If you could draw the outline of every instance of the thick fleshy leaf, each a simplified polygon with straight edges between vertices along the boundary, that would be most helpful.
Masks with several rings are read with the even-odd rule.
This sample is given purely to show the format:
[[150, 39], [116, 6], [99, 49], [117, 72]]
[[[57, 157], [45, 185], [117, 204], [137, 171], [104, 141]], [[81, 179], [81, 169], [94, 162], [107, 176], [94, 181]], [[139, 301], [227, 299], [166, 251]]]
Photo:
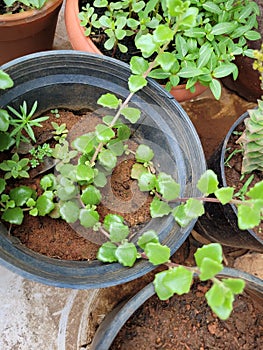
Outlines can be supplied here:
[[148, 145], [140, 144], [137, 149], [136, 152], [135, 157], [137, 161], [138, 162], [143, 163], [148, 162], [152, 160], [154, 156], [154, 152], [152, 150]]
[[174, 31], [167, 25], [161, 24], [154, 30], [153, 35], [153, 37], [154, 41], [160, 43], [158, 44], [163, 44], [167, 42], [172, 40], [174, 35]]
[[16, 187], [10, 190], [9, 197], [10, 195], [10, 199], [15, 201], [16, 206], [20, 206], [24, 205], [27, 201], [28, 199], [32, 197], [32, 195], [36, 193], [32, 188], [25, 186], [18, 186], [20, 187]]
[[159, 265], [168, 262], [170, 258], [170, 248], [166, 246], [164, 246], [159, 243], [150, 242], [145, 246], [144, 250], [150, 262], [154, 265]]
[[119, 263], [123, 265], [123, 266], [132, 267], [134, 264], [137, 258], [137, 250], [134, 244], [133, 243], [125, 242], [124, 243], [118, 246], [115, 252], [115, 256], [117, 257]]
[[185, 208], [185, 204], [180, 204], [182, 205], [179, 205], [172, 210], [172, 214], [176, 222], [182, 227], [186, 227], [192, 220], [192, 218], [187, 215], [186, 216]]
[[138, 180], [138, 185], [140, 189], [140, 191], [150, 191], [154, 189], [156, 184], [156, 177], [155, 175], [148, 172], [146, 173], [142, 173], [139, 179]]
[[79, 218], [81, 225], [87, 228], [92, 228], [99, 220], [99, 216], [98, 212], [92, 209], [86, 209], [82, 208], [84, 209], [80, 209]]
[[8, 150], [15, 142], [15, 140], [8, 134], [4, 132], [0, 132], [0, 151]]
[[95, 133], [86, 133], [88, 134], [84, 134], [79, 137], [76, 138], [72, 143], [72, 147], [82, 153], [90, 153], [93, 149], [96, 144], [96, 140]]
[[106, 230], [109, 231], [110, 227], [111, 224], [116, 223], [123, 223], [124, 221], [123, 217], [119, 216], [121, 215], [113, 214], [107, 214], [104, 219], [103, 223]]
[[263, 180], [259, 182], [254, 185], [254, 187], [253, 187], [247, 192], [247, 196], [251, 198], [252, 199], [263, 199]]
[[219, 100], [221, 96], [221, 92], [222, 90], [220, 82], [216, 79], [212, 79], [210, 83], [209, 82], [209, 87], [214, 96], [216, 100]]
[[197, 250], [194, 255], [196, 262], [197, 266], [200, 267], [204, 258], [209, 258], [221, 264], [223, 259], [222, 247], [221, 246], [219, 243], [210, 243], [212, 244], [205, 245], [202, 247], [197, 249]]
[[201, 281], [205, 281], [211, 279], [219, 273], [223, 269], [223, 265], [220, 263], [212, 259], [205, 257], [204, 257], [200, 266], [199, 265], [200, 273], [199, 277]]
[[115, 95], [110, 93], [106, 93], [99, 98], [97, 102], [98, 104], [104, 106], [102, 107], [107, 107], [112, 109], [116, 109], [120, 105], [120, 101]]
[[134, 124], [135, 123], [139, 120], [141, 113], [139, 109], [130, 107], [125, 107], [125, 108], [121, 110], [121, 114], [129, 121]]
[[11, 88], [14, 84], [14, 83], [10, 76], [2, 70], [0, 70], [0, 89], [6, 89]]
[[245, 287], [245, 281], [241, 279], [235, 278], [229, 278], [225, 279], [221, 279], [225, 286], [226, 286], [233, 292], [231, 293], [238, 294], [242, 293]]
[[200, 178], [198, 181], [197, 186], [197, 187], [203, 194], [207, 195], [213, 193], [218, 189], [218, 185], [219, 183], [217, 177], [217, 176], [212, 170], [208, 169]]
[[98, 124], [95, 129], [95, 134], [97, 138], [98, 141], [101, 142], [106, 143], [110, 140], [115, 137], [115, 135], [114, 131], [110, 127], [103, 124]]
[[44, 194], [38, 197], [36, 201], [36, 206], [38, 210], [38, 215], [43, 216], [47, 215], [48, 214], [55, 208], [55, 204], [54, 204], [52, 199], [49, 198], [49, 196], [46, 196], [45, 193]]
[[110, 240], [115, 243], [123, 241], [129, 234], [129, 230], [128, 226], [122, 223], [118, 222], [112, 222], [109, 226], [108, 230], [110, 234]]
[[145, 249], [145, 246], [149, 243], [159, 243], [159, 240], [157, 235], [155, 231], [151, 230], [144, 232], [142, 236], [140, 236], [137, 243], [140, 248]]
[[234, 297], [232, 293], [225, 294], [225, 292], [224, 288], [216, 284], [214, 284], [209, 291], [205, 295], [209, 306], [210, 306], [212, 310], [220, 319], [225, 320], [229, 317], [232, 311], [233, 307], [232, 305], [234, 300]]
[[9, 115], [7, 111], [3, 109], [0, 109], [0, 131], [6, 132], [8, 130], [9, 126]]
[[222, 204], [225, 205], [225, 204], [230, 202], [231, 201], [233, 197], [234, 189], [230, 187], [222, 187], [214, 192], [215, 195]]
[[3, 213], [2, 218], [5, 221], [11, 223], [9, 224], [21, 225], [23, 221], [24, 216], [23, 211], [21, 208], [17, 207], [13, 208], [9, 208]]
[[101, 261], [106, 263], [107, 262], [111, 263], [113, 262], [117, 262], [118, 260], [115, 254], [117, 247], [116, 245], [111, 242], [104, 242], [100, 247], [97, 253], [97, 259]]
[[81, 199], [84, 204], [87, 205], [96, 205], [100, 203], [101, 199], [101, 194], [99, 190], [94, 186], [92, 185], [88, 185], [83, 191], [81, 195]]
[[64, 203], [63, 203], [61, 207], [60, 208], [60, 213], [62, 218], [68, 223], [73, 223], [77, 221], [79, 217], [80, 208], [78, 206], [75, 202], [69, 201]]
[[0, 178], [0, 195], [5, 189], [6, 185], [6, 181], [2, 178]]
[[143, 165], [138, 163], [135, 163], [132, 168], [131, 174], [131, 178], [135, 179], [139, 179], [142, 174], [148, 173], [148, 172], [147, 168]]
[[130, 65], [132, 73], [136, 75], [141, 75], [145, 73], [149, 67], [149, 65], [148, 61], [143, 58], [144, 57], [133, 56], [130, 61]]
[[158, 47], [158, 46], [155, 42], [152, 35], [148, 33], [149, 34], [141, 35], [135, 42], [135, 46], [136, 44], [137, 49], [141, 50], [143, 56], [147, 58], [148, 57], [150, 57], [155, 51]]
[[162, 193], [163, 198], [169, 201], [178, 198], [178, 197], [180, 193], [180, 185], [169, 175], [161, 171], [157, 177], [157, 182], [156, 186], [157, 190], [161, 195]]
[[115, 154], [112, 151], [108, 149], [105, 149], [101, 151], [98, 156], [98, 159], [100, 163], [106, 170], [110, 170], [114, 168], [115, 167], [117, 162], [117, 158]]
[[128, 80], [128, 84], [130, 92], [134, 93], [140, 90], [147, 85], [147, 81], [143, 76], [139, 75], [131, 75]]
[[187, 200], [185, 204], [184, 209], [186, 216], [190, 218], [197, 218], [202, 215], [204, 214], [205, 210], [204, 211], [204, 206], [202, 202], [194, 198], [191, 198]]
[[93, 168], [88, 164], [79, 164], [76, 169], [76, 180], [79, 181], [88, 181], [88, 182], [94, 178], [94, 168]]
[[238, 205], [238, 225], [241, 230], [253, 229], [255, 226], [259, 225], [262, 217], [261, 211], [262, 213], [262, 206], [263, 202], [262, 200], [258, 200], [258, 205], [256, 204], [257, 202], [252, 200], [251, 203], [255, 205], [246, 205], [244, 204]]
[[155, 289], [157, 295], [160, 300], [166, 300], [173, 296], [173, 291], [163, 283], [164, 278], [165, 279], [167, 272], [168, 271], [165, 271], [155, 274], [155, 277], [153, 282]]
[[158, 217], [162, 217], [169, 214], [170, 213], [172, 209], [171, 208], [167, 203], [160, 200], [156, 197], [155, 196], [152, 202], [151, 201], [150, 209], [151, 217], [154, 218]]

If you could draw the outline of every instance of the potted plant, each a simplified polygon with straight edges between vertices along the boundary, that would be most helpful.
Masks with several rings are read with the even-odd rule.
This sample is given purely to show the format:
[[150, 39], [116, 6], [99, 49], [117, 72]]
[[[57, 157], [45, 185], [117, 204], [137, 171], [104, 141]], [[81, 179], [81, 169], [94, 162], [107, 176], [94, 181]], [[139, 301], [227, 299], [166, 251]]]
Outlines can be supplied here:
[[[240, 198], [244, 197], [245, 193], [249, 188], [262, 180], [262, 152], [261, 148], [262, 138], [263, 108], [262, 99], [258, 99], [257, 108], [249, 110], [241, 116], [232, 126], [228, 132], [223, 142], [215, 153], [208, 162], [209, 166], [218, 174], [220, 182], [223, 186], [235, 182], [235, 197]], [[235, 205], [230, 205], [223, 207], [212, 208], [208, 203], [207, 210], [207, 214], [201, 217], [197, 225], [197, 229], [212, 240], [220, 241], [222, 244], [251, 249], [263, 252], [263, 242], [262, 229], [259, 225], [256, 229], [251, 227], [246, 231], [239, 229], [237, 224], [236, 209]], [[260, 84], [262, 87], [262, 76], [263, 48], [261, 45], [261, 50], [254, 50], [254, 69], [258, 71], [260, 78]], [[219, 223], [224, 226], [224, 230], [217, 228]]]
[[58, 15], [62, 4], [62, 0], [53, 0], [29, 1], [27, 0], [23, 1], [3, 0], [0, 5], [0, 44], [1, 48], [0, 61], [0, 65], [13, 59], [34, 52], [46, 50], [51, 50], [55, 33]]
[[211, 348], [230, 347], [235, 338], [235, 346], [242, 347], [244, 343], [251, 348], [260, 348], [260, 333], [258, 325], [261, 315], [262, 294], [263, 288], [262, 280], [251, 275], [231, 268], [224, 268], [218, 277], [222, 279], [239, 277], [246, 281], [245, 293], [236, 299], [233, 312], [227, 320], [220, 320], [210, 311], [205, 302], [203, 296], [207, 291], [207, 285], [198, 281], [194, 283], [190, 294], [174, 296], [170, 301], [162, 301], [158, 299], [152, 283], [149, 284], [128, 300], [123, 301], [104, 317], [96, 331], [91, 343], [89, 346], [91, 350], [100, 349], [129, 349], [143, 347], [152, 348], [168, 346], [175, 348], [184, 348], [196, 349], [207, 346]]
[[[191, 1], [192, 15], [196, 16], [196, 21], [192, 29], [182, 27], [174, 37], [171, 46], [166, 48], [168, 66], [152, 71], [151, 76], [162, 81], [167, 80], [166, 87], [169, 90], [181, 83], [181, 79], [187, 80], [186, 88], [193, 92], [197, 82], [204, 86], [209, 87], [216, 98], [220, 99], [221, 87], [218, 79], [232, 74], [235, 80], [238, 74], [237, 66], [233, 63], [236, 55], [244, 55], [252, 57], [252, 50], [247, 49], [247, 40], [256, 40], [260, 38], [260, 34], [253, 30], [257, 26], [256, 15], [260, 14], [257, 4], [251, 1], [244, 1], [234, 6], [226, 1], [216, 4]], [[79, 1], [66, 1], [65, 18], [69, 38], [73, 48], [84, 51], [101, 52], [110, 55], [118, 55], [119, 59], [124, 59], [126, 52], [132, 55], [132, 50], [140, 49], [143, 44], [148, 47], [152, 47], [145, 36], [141, 41], [140, 36], [150, 32], [160, 25], [174, 26], [178, 20], [176, 9], [177, 4], [172, 1], [152, 1], [147, 6], [145, 2], [131, 5], [128, 1], [115, 2], [101, 1], [89, 2], [79, 9]], [[149, 48], [142, 53], [143, 57], [150, 61], [153, 54]], [[167, 14], [167, 7], [174, 8], [174, 12], [171, 16]], [[94, 36], [94, 43], [86, 36]], [[183, 101], [180, 97], [176, 96], [177, 101]], [[100, 42], [100, 49], [96, 48]]]

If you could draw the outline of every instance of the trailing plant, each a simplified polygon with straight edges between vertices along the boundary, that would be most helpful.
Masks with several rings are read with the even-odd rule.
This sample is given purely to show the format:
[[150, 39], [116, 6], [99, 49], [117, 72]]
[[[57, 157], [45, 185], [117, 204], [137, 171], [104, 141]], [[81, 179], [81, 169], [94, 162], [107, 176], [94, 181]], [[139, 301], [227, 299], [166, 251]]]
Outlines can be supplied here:
[[[148, 76], [162, 81], [167, 80], [166, 87], [169, 91], [173, 86], [177, 86], [183, 78], [187, 80], [186, 88], [194, 91], [194, 84], [199, 81], [203, 85], [208, 86], [217, 100], [221, 96], [221, 86], [218, 80], [231, 74], [235, 80], [238, 75], [238, 70], [234, 62], [235, 56], [242, 55], [253, 57], [253, 50], [247, 48], [247, 40], [256, 40], [260, 39], [260, 34], [256, 32], [259, 9], [257, 3], [249, 0], [200, 1], [196, 0], [187, 1], [173, 0], [157, 0], [145, 1], [123, 0], [118, 1], [96, 0], [82, 7], [79, 14], [80, 24], [84, 27], [86, 36], [94, 35], [100, 37], [102, 30], [105, 37], [104, 44], [105, 51], [115, 57], [116, 52], [126, 53], [129, 49], [125, 43], [132, 44], [136, 51], [141, 50], [145, 67], [155, 56], [155, 44], [151, 33], [163, 30], [174, 31], [170, 41], [170, 45], [165, 48], [165, 52], [159, 59], [160, 67], [153, 69]], [[188, 13], [184, 16], [184, 23], [180, 22], [181, 13], [187, 9]], [[191, 26], [187, 25], [189, 15], [191, 19]]]
[[[243, 133], [237, 142], [241, 144], [243, 152], [242, 169], [242, 174], [250, 173], [255, 170], [263, 172], [263, 100], [258, 98], [257, 103], [257, 108], [248, 110], [249, 118], [244, 119], [245, 129]], [[263, 43], [260, 50], [255, 50], [254, 53], [255, 60], [252, 67], [260, 73], [261, 86], [263, 90], [262, 82], [263, 70]]]
[[[219, 244], [212, 244], [197, 251], [195, 255], [197, 268], [187, 268], [170, 263], [170, 248], [160, 243], [157, 235], [153, 230], [144, 232], [134, 244], [130, 230], [121, 215], [109, 214], [101, 221], [97, 208], [101, 200], [100, 188], [105, 186], [107, 179], [116, 165], [118, 157], [126, 153], [133, 153], [135, 162], [130, 175], [136, 180], [141, 191], [149, 192], [152, 197], [150, 208], [151, 216], [156, 219], [170, 214], [180, 226], [186, 226], [193, 220], [204, 213], [203, 203], [207, 201], [225, 204], [234, 202], [238, 208], [238, 221], [241, 228], [246, 229], [259, 224], [262, 218], [263, 196], [263, 180], [246, 193], [246, 200], [233, 198], [234, 188], [219, 188], [216, 174], [208, 169], [199, 180], [197, 186], [201, 194], [198, 198], [182, 198], [180, 185], [170, 175], [156, 169], [154, 163], [154, 153], [148, 145], [139, 144], [135, 152], [130, 150], [127, 142], [133, 133], [125, 122], [136, 124], [140, 118], [140, 110], [129, 106], [129, 102], [135, 93], [147, 85], [147, 77], [153, 69], [162, 64], [162, 57], [174, 34], [174, 30], [165, 26], [159, 26], [152, 34], [148, 33], [147, 38], [151, 35], [152, 51], [157, 53], [155, 58], [150, 64], [141, 57], [133, 57], [131, 61], [131, 75], [128, 82], [130, 92], [124, 102], [112, 93], [103, 94], [97, 101], [107, 112], [95, 129], [76, 138], [70, 143], [64, 137], [66, 126], [53, 123], [54, 131], [55, 145], [51, 144], [53, 163], [55, 170], [41, 177], [39, 192], [28, 186], [18, 185], [10, 190], [5, 178], [0, 178], [0, 187], [1, 201], [0, 205], [1, 219], [10, 224], [22, 224], [25, 212], [33, 216], [42, 216], [49, 215], [54, 219], [61, 218], [68, 223], [79, 223], [82, 227], [103, 233], [107, 240], [98, 250], [97, 258], [103, 262], [116, 262], [131, 268], [138, 259], [147, 259], [154, 265], [166, 265], [168, 269], [157, 274], [154, 282], [157, 293], [161, 299], [166, 299], [175, 293], [182, 294], [189, 290], [194, 273], [202, 280], [212, 280], [213, 286], [206, 295], [209, 304], [217, 315], [223, 319], [227, 318], [231, 312], [234, 295], [243, 291], [244, 281], [227, 279], [219, 280], [214, 276], [222, 270], [222, 252]], [[181, 6], [177, 9], [178, 19], [177, 26], [191, 27], [195, 22], [197, 14], [190, 8], [185, 8], [185, 2], [180, 2]], [[17, 127], [17, 120], [14, 124], [11, 119], [18, 116], [19, 112], [9, 108], [13, 114], [10, 119], [2, 112], [0, 120], [3, 125], [8, 119], [8, 129], [2, 131], [3, 135], [8, 134]], [[31, 115], [29, 119], [23, 118], [39, 126], [41, 117], [36, 119]], [[12, 141], [3, 150], [10, 150], [15, 141]], [[15, 176], [7, 169], [9, 182]], [[209, 198], [209, 194], [214, 194], [216, 198]], [[29, 132], [27, 136], [34, 140]], [[21, 144], [16, 144], [17, 150]]]

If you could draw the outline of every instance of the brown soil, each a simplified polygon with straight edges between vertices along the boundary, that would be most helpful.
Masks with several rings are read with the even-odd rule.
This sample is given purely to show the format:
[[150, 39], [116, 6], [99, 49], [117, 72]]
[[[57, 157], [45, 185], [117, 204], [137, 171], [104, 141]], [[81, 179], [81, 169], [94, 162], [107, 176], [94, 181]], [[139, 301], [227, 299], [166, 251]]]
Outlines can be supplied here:
[[32, 9], [28, 6], [21, 4], [23, 3], [16, 2], [12, 5], [8, 7], [9, 6], [6, 6], [3, 0], [0, 0], [0, 15], [8, 13], [18, 13], [24, 11]]
[[[34, 251], [48, 256], [54, 258], [68, 260], [94, 260], [99, 246], [84, 238], [88, 235], [84, 232], [76, 232], [73, 225], [71, 226], [61, 219], [53, 219], [48, 216], [42, 217], [33, 217], [26, 214], [23, 224], [19, 226], [13, 225], [11, 230], [11, 234], [19, 239], [21, 243]], [[106, 186], [102, 192], [102, 200], [98, 207], [98, 211], [102, 219], [109, 213], [116, 213], [123, 216], [127, 224], [134, 229], [136, 225], [145, 223], [150, 219], [149, 204], [151, 200], [151, 196], [140, 191], [136, 181], [130, 178], [131, 167], [134, 162], [133, 156], [129, 155], [120, 157], [119, 161], [111, 176], [108, 176], [108, 181]], [[46, 113], [46, 115], [50, 115], [50, 119], [43, 123], [43, 129], [35, 129], [35, 133], [38, 145], [51, 139], [53, 127], [51, 125], [51, 121], [56, 121], [59, 125], [65, 122], [69, 131], [69, 140], [71, 140], [81, 133], [93, 131], [95, 126], [102, 120], [88, 111], [79, 115], [69, 111], [59, 110], [60, 118], [56, 119], [52, 113]], [[32, 169], [31, 174], [35, 178], [28, 180], [16, 180], [16, 185], [25, 184], [37, 189], [40, 193], [38, 170], [43, 170], [40, 168]], [[129, 148], [135, 150], [138, 145], [134, 142], [129, 140]], [[95, 242], [100, 242], [100, 239], [95, 238]]]
[[[263, 173], [259, 171], [255, 171], [251, 174], [246, 174], [243, 178], [241, 173], [242, 159], [242, 151], [233, 155], [232, 157], [227, 163], [225, 167], [225, 173], [226, 181], [228, 186], [235, 187], [235, 192], [238, 192], [244, 185], [248, 178], [252, 175], [254, 175], [253, 179], [249, 187], [253, 187], [257, 183], [263, 180]], [[235, 150], [241, 150], [241, 146], [236, 142], [240, 136], [244, 129], [244, 123], [242, 123], [234, 130], [239, 134], [232, 134], [230, 138], [226, 147], [226, 152], [225, 159], [232, 155]], [[261, 224], [252, 230], [263, 240], [263, 224], [261, 221]]]
[[204, 295], [208, 288], [208, 284], [204, 283], [195, 283], [192, 287], [191, 292], [185, 295], [173, 297], [167, 301], [160, 301], [156, 295], [152, 297], [140, 307], [126, 323], [115, 339], [110, 349], [113, 350], [153, 350], [157, 349], [166, 350], [173, 350], [177, 349], [188, 350], [204, 350], [231, 349], [236, 350], [241, 349], [245, 350], [260, 349], [263, 341], [263, 329], [262, 304], [253, 301], [253, 298], [246, 294], [238, 296], [234, 302], [234, 310], [227, 321], [221, 321], [212, 313], [206, 302]]

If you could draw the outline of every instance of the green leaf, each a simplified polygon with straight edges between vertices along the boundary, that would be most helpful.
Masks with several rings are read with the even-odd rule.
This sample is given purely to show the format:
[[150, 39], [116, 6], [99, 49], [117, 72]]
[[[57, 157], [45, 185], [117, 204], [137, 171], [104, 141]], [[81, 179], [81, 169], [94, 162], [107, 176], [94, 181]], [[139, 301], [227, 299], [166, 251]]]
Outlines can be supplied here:
[[79, 137], [76, 138], [72, 143], [72, 147], [82, 153], [90, 153], [93, 149], [96, 142], [95, 134], [93, 133], [86, 133], [88, 134], [84, 134]]
[[222, 279], [223, 284], [233, 292], [231, 293], [237, 294], [241, 294], [243, 291], [245, 287], [245, 281], [241, 279], [235, 278], [229, 278], [225, 279]]
[[13, 87], [14, 83], [10, 76], [2, 70], [0, 70], [0, 89], [4, 89], [3, 90]]
[[5, 189], [6, 185], [6, 181], [2, 178], [0, 178], [0, 195]]
[[197, 186], [197, 187], [203, 194], [207, 195], [213, 193], [218, 189], [218, 185], [219, 183], [217, 177], [217, 176], [212, 170], [208, 169], [200, 178], [198, 181]]
[[138, 184], [140, 191], [150, 191], [154, 189], [156, 184], [156, 177], [155, 175], [148, 172], [144, 173], [143, 172], [138, 180]]
[[210, 83], [209, 82], [209, 87], [216, 100], [219, 100], [221, 96], [221, 86], [220, 82], [216, 79], [212, 79]]
[[89, 181], [93, 179], [94, 177], [94, 169], [88, 164], [79, 164], [76, 169], [76, 180], [79, 181]]
[[160, 300], [166, 300], [173, 296], [173, 291], [168, 287], [163, 282], [169, 270], [167, 271], [165, 271], [155, 274], [155, 277], [153, 282], [155, 289], [157, 295]]
[[223, 259], [222, 247], [221, 246], [219, 243], [210, 243], [212, 244], [205, 245], [202, 247], [197, 249], [197, 250], [194, 255], [197, 265], [200, 268], [204, 258], [209, 258], [215, 261], [216, 262], [221, 264]]
[[155, 231], [151, 230], [149, 230], [145, 232], [139, 238], [137, 243], [140, 248], [145, 249], [146, 245], [149, 243], [159, 243], [159, 240], [157, 235]]
[[9, 115], [7, 111], [3, 109], [0, 109], [0, 130], [6, 132], [8, 129], [10, 124], [9, 123]]
[[194, 198], [191, 198], [187, 200], [184, 207], [185, 214], [190, 218], [196, 218], [204, 214], [204, 206], [202, 202]]
[[142, 174], [148, 173], [148, 171], [144, 165], [137, 163], [135, 163], [132, 168], [131, 174], [131, 178], [135, 179], [139, 179], [140, 178]]
[[215, 195], [222, 204], [224, 205], [228, 203], [232, 200], [234, 191], [234, 188], [228, 187], [223, 187], [219, 189], [217, 189], [214, 193]]
[[131, 132], [130, 128], [126, 125], [124, 124], [120, 124], [122, 125], [118, 126], [117, 131], [117, 136], [119, 140], [128, 140], [130, 138]]
[[123, 265], [124, 266], [132, 267], [134, 264], [137, 258], [137, 250], [134, 244], [133, 243], [125, 242], [124, 243], [118, 246], [115, 252], [115, 256], [117, 257], [119, 263]]
[[256, 184], [245, 194], [249, 197], [253, 199], [263, 199], [263, 180], [261, 181], [256, 183]]
[[111, 128], [107, 126], [102, 124], [98, 124], [95, 129], [95, 134], [97, 138], [98, 141], [101, 142], [106, 143], [110, 140], [115, 137], [115, 133], [114, 132]]
[[235, 29], [237, 25], [236, 23], [225, 22], [219, 23], [212, 27], [211, 34], [216, 35], [228, 34], [235, 30]]
[[167, 200], [172, 200], [178, 198], [178, 197], [180, 193], [180, 185], [169, 175], [161, 171], [157, 177], [157, 182], [156, 187], [158, 192]]
[[129, 230], [128, 226], [123, 223], [119, 222], [113, 222], [109, 225], [108, 230], [110, 234], [110, 240], [113, 242], [120, 242], [124, 240], [129, 234]]
[[219, 273], [223, 269], [223, 265], [220, 263], [214, 260], [207, 257], [204, 257], [202, 260], [200, 267], [199, 265], [200, 273], [199, 277], [201, 281], [205, 281], [211, 279]]
[[205, 295], [209, 306], [210, 306], [213, 311], [220, 319], [225, 320], [229, 317], [231, 313], [233, 308], [232, 304], [233, 304], [234, 297], [232, 293], [228, 293], [226, 296], [226, 293], [222, 286], [215, 284], [214, 284], [209, 291]]
[[172, 214], [176, 222], [182, 227], [186, 227], [192, 220], [192, 218], [186, 215], [185, 208], [185, 204], [180, 204], [182, 205], [179, 205], [172, 210]]
[[227, 76], [234, 72], [236, 69], [236, 65], [232, 63], [227, 63], [229, 64], [223, 64], [219, 66], [214, 69], [213, 74], [214, 78], [222, 78]]
[[10, 190], [9, 197], [10, 195], [10, 199], [15, 201], [16, 206], [22, 206], [26, 203], [28, 199], [32, 197], [33, 193], [35, 194], [35, 192], [32, 188], [25, 186], [20, 186]]
[[135, 157], [137, 162], [143, 163], [148, 162], [152, 160], [154, 156], [154, 153], [150, 147], [146, 145], [142, 144], [140, 144], [137, 149], [136, 152]]
[[98, 156], [98, 159], [100, 163], [106, 170], [110, 170], [114, 168], [115, 167], [117, 162], [117, 158], [113, 152], [108, 149], [105, 149], [101, 151]]
[[101, 261], [106, 263], [107, 262], [111, 263], [113, 262], [117, 262], [118, 260], [115, 254], [117, 248], [116, 245], [111, 242], [106, 242], [101, 245], [97, 253], [97, 259]]
[[146, 244], [144, 250], [150, 262], [154, 265], [159, 265], [168, 262], [170, 258], [170, 248], [162, 245], [159, 243], [150, 242]]
[[172, 40], [174, 35], [174, 31], [166, 25], [162, 24], [161, 24], [154, 30], [153, 35], [153, 40], [158, 43], [161, 44], [163, 44]]
[[154, 40], [152, 35], [148, 33], [149, 34], [141, 35], [135, 42], [136, 48], [140, 50], [141, 50], [143, 56], [146, 57], [146, 58], [151, 56], [155, 51], [158, 47], [158, 46]]
[[94, 180], [94, 185], [97, 187], [104, 187], [106, 185], [107, 181], [107, 179], [104, 173], [100, 171], [95, 175]]
[[147, 81], [143, 76], [139, 75], [131, 75], [128, 80], [128, 84], [130, 92], [134, 93], [138, 91], [147, 85]]
[[134, 75], [141, 75], [145, 73], [149, 67], [149, 65], [148, 61], [143, 58], [144, 57], [133, 56], [130, 61], [130, 66], [131, 70]]
[[86, 205], [96, 205], [100, 203], [101, 199], [101, 194], [99, 190], [94, 186], [92, 185], [88, 185], [83, 191], [81, 195], [81, 198], [82, 202]]
[[162, 217], [169, 214], [171, 211], [172, 210], [170, 206], [166, 203], [160, 200], [156, 197], [155, 196], [151, 203], [150, 208], [151, 217], [154, 218], [158, 217]]
[[130, 107], [126, 107], [121, 110], [121, 114], [129, 121], [134, 124], [135, 123], [139, 120], [141, 113], [139, 109]]
[[107, 107], [112, 109], [116, 109], [120, 105], [120, 101], [115, 95], [110, 93], [107, 93], [101, 96], [100, 97], [97, 102], [98, 104], [104, 106], [102, 107]]
[[[261, 200], [260, 207], [254, 206], [245, 205], [245, 204], [238, 205], [237, 210], [238, 208], [238, 225], [241, 230], [245, 230], [252, 229], [260, 224], [261, 218], [262, 205], [262, 201]], [[253, 204], [253, 201], [251, 201], [251, 204]]]
[[178, 76], [184, 78], [190, 78], [199, 76], [203, 74], [203, 73], [202, 69], [190, 66], [188, 66], [183, 68], [178, 72]]
[[11, 135], [4, 132], [0, 132], [0, 151], [8, 150], [15, 142], [15, 140], [10, 136]]
[[75, 202], [70, 201], [64, 202], [60, 208], [60, 213], [62, 218], [68, 223], [73, 223], [77, 221], [79, 217], [80, 210], [78, 206]]
[[121, 215], [113, 214], [107, 214], [105, 217], [103, 222], [105, 229], [109, 231], [110, 227], [111, 224], [114, 223], [123, 223], [124, 221], [123, 217], [119, 216]]
[[53, 202], [49, 197], [45, 195], [45, 192], [44, 194], [38, 197], [36, 201], [36, 206], [38, 210], [38, 215], [40, 216], [44, 216], [48, 214], [55, 208], [55, 204]]
[[9, 224], [21, 225], [23, 221], [24, 216], [23, 211], [21, 208], [17, 207], [13, 208], [9, 208], [3, 213], [2, 218], [5, 221], [11, 223]]
[[253, 41], [261, 39], [261, 34], [258, 32], [251, 30], [249, 32], [248, 30], [245, 34], [244, 32], [244, 35], [247, 40], [249, 40]]
[[99, 216], [98, 212], [92, 209], [86, 209], [82, 208], [84, 209], [80, 209], [79, 218], [81, 225], [87, 228], [92, 228], [95, 224], [99, 222]]

